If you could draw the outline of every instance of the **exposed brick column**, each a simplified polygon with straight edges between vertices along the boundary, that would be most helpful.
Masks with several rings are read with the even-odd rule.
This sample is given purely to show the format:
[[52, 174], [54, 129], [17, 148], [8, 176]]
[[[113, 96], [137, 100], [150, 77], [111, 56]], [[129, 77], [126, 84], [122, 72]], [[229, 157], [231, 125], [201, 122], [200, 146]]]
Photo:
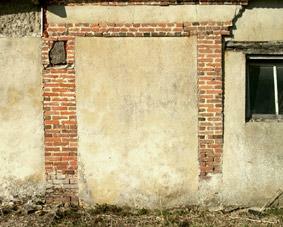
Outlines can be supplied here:
[[209, 22], [207, 23], [200, 23], [198, 28], [197, 41], [198, 56], [197, 60], [198, 76], [198, 122], [199, 152], [200, 174], [201, 179], [205, 179], [209, 177], [210, 174], [222, 173], [223, 134], [223, 123], [224, 119], [223, 112], [223, 87], [222, 62], [223, 58], [222, 43], [222, 39], [223, 35], [229, 35], [230, 33], [228, 29], [232, 22], [225, 23], [219, 22]]
[[[63, 37], [57, 38], [55, 37], [43, 38], [42, 59], [44, 68], [43, 71], [43, 99], [44, 115], [45, 149], [45, 165], [47, 184], [47, 198], [49, 201], [72, 202], [78, 202], [77, 193], [77, 130], [76, 107], [75, 81], [74, 58], [74, 37]], [[60, 66], [54, 66], [49, 63], [49, 52], [56, 40], [64, 40], [67, 53], [66, 65]]]

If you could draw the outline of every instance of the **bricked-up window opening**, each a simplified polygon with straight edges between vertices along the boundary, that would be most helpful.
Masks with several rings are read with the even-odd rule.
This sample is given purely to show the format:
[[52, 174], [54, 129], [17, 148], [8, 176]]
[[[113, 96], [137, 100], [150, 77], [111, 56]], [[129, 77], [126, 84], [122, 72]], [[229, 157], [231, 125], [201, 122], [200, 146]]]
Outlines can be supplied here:
[[56, 41], [54, 42], [49, 54], [49, 60], [52, 66], [53, 65], [62, 65], [66, 64], [66, 42], [62, 41]]
[[271, 57], [249, 56], [247, 60], [247, 70], [246, 103], [246, 120], [273, 119], [283, 119], [283, 57]]

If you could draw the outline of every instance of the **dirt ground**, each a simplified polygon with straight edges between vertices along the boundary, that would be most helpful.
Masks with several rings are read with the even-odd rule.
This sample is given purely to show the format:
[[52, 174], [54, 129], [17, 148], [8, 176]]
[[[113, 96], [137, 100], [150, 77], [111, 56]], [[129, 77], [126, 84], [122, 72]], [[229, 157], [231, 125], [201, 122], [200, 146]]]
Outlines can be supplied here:
[[35, 226], [92, 226], [176, 226], [184, 227], [189, 226], [277, 226], [283, 226], [283, 209], [276, 208], [272, 209], [268, 209], [263, 212], [247, 208], [229, 207], [218, 209], [211, 209], [194, 206], [160, 210], [135, 209], [127, 207], [120, 207], [108, 205], [100, 205], [86, 208], [79, 206], [59, 204], [50, 206], [39, 201], [34, 203], [24, 203], [17, 202], [2, 204], [0, 214], [0, 227], [10, 226], [15, 227], [26, 226], [30, 227]]

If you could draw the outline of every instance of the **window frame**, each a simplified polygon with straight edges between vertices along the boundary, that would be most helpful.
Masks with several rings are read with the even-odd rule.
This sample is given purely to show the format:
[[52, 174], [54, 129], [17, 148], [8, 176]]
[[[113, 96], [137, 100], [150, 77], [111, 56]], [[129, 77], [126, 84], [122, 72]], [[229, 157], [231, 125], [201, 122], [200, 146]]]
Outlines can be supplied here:
[[[278, 70], [277, 69], [278, 65], [282, 65], [283, 68], [283, 56], [281, 55], [246, 55], [246, 74], [245, 93], [246, 91], [245, 100], [245, 116], [246, 122], [257, 121], [282, 121], [283, 123], [283, 113], [280, 114], [279, 110], [278, 97], [278, 73], [277, 75]], [[250, 97], [250, 65], [260, 65], [269, 66], [273, 67], [273, 75], [274, 91], [275, 113], [275, 114], [251, 114]]]

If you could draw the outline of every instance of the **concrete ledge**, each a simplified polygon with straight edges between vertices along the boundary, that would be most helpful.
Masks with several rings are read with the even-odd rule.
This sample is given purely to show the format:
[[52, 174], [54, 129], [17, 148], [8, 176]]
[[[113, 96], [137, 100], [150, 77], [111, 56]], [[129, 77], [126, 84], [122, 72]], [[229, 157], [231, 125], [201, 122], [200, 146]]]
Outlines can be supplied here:
[[263, 42], [250, 42], [232, 41], [228, 41], [225, 46], [226, 50], [242, 51], [243, 52], [247, 54], [283, 54], [283, 42], [281, 41], [275, 41], [267, 42], [269, 41]]
[[230, 5], [185, 5], [161, 7], [157, 6], [89, 6], [91, 5], [84, 6], [54, 6], [48, 6], [47, 19], [49, 23], [100, 23], [104, 22], [113, 23], [157, 23], [172, 22], [195, 21], [230, 21], [242, 6]]

